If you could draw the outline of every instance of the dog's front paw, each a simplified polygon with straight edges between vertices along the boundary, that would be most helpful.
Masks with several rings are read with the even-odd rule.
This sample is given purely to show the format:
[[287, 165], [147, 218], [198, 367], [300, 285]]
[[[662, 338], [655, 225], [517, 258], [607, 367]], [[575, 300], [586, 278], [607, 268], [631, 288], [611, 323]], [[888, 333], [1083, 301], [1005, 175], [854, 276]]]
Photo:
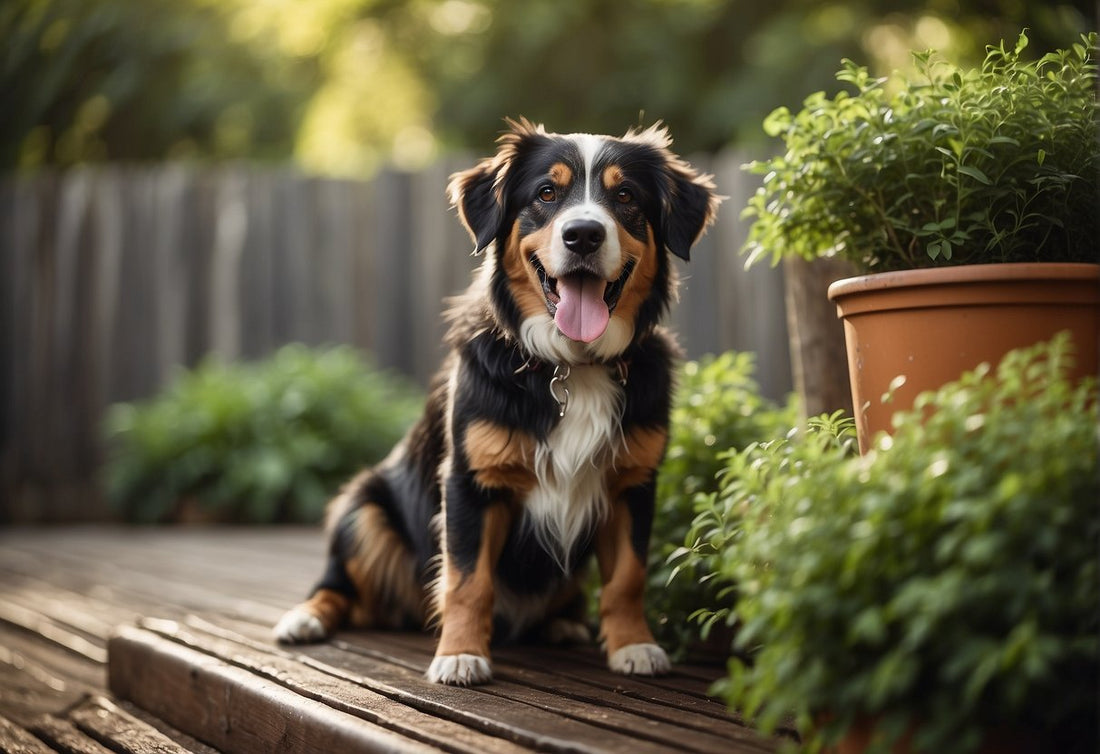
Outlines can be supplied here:
[[629, 675], [641, 675], [650, 676], [667, 674], [671, 668], [671, 664], [664, 650], [656, 644], [650, 643], [638, 643], [624, 646], [610, 655], [608, 659], [609, 668], [614, 672]]
[[468, 654], [437, 655], [433, 660], [426, 674], [429, 681], [436, 683], [442, 683], [452, 685], [467, 686], [486, 683], [492, 679], [492, 673], [488, 659], [480, 655]]
[[279, 642], [287, 644], [317, 642], [326, 638], [327, 632], [321, 620], [303, 607], [298, 606], [285, 613], [273, 629], [274, 638]]

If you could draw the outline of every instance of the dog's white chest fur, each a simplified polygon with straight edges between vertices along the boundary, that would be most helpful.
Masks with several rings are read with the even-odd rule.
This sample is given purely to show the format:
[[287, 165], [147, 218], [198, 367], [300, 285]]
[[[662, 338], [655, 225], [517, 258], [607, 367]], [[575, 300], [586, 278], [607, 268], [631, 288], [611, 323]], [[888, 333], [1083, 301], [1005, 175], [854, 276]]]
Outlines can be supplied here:
[[606, 470], [613, 464], [615, 451], [621, 432], [622, 391], [605, 365], [573, 366], [565, 385], [569, 392], [568, 408], [546, 441], [537, 445], [535, 457], [536, 486], [529, 495], [525, 507], [528, 520], [541, 544], [567, 571], [573, 564], [568, 562], [570, 553], [579, 538], [585, 534], [608, 509]]

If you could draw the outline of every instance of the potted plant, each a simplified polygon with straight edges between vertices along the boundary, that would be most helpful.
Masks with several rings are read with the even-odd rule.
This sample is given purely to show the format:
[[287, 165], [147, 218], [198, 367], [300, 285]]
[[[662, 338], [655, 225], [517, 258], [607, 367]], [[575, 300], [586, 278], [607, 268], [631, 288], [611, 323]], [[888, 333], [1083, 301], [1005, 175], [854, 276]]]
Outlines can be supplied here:
[[738, 602], [705, 613], [741, 622], [733, 650], [751, 655], [747, 662], [734, 657], [721, 691], [730, 703], [769, 732], [786, 725], [792, 712], [805, 751], [982, 753], [1097, 752], [1100, 693], [1100, 528], [1096, 379], [1067, 379], [1068, 335], [1054, 342], [1011, 352], [994, 372], [987, 365], [918, 398], [914, 413], [929, 405], [950, 405], [919, 422], [900, 422], [890, 441], [859, 457], [835, 421], [730, 455], [723, 491], [702, 508], [690, 540], [694, 556], [717, 565], [717, 576], [738, 584]]
[[[1083, 36], [1078, 44], [1030, 62], [1023, 57], [1028, 38], [1022, 33], [1014, 47], [991, 46], [981, 68], [963, 70], [928, 53], [915, 54], [916, 75], [875, 79], [863, 68], [846, 61], [837, 78], [854, 88], [830, 98], [821, 93], [810, 96], [796, 115], [781, 107], [764, 122], [766, 131], [785, 140], [785, 154], [747, 166], [765, 179], [745, 211], [753, 220], [746, 246], [750, 264], [766, 256], [837, 257], [852, 261], [866, 275], [833, 283], [829, 292], [844, 323], [853, 396], [861, 447], [865, 451], [875, 430], [888, 429], [894, 409], [908, 407], [919, 392], [939, 385], [984, 361], [996, 362], [1006, 351], [1071, 329], [1076, 344], [1079, 375], [1096, 373], [1100, 312], [1100, 187], [1100, 146], [1097, 129], [1095, 34]], [[886, 406], [881, 398], [900, 375], [893, 394], [894, 406]]]

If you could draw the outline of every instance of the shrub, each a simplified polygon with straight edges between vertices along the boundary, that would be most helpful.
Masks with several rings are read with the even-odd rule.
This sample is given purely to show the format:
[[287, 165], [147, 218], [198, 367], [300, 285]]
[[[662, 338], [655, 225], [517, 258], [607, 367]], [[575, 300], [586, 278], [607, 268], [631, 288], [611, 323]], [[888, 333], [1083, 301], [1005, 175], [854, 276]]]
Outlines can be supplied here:
[[148, 401], [116, 405], [110, 410], [106, 424], [111, 453], [106, 472], [109, 496], [125, 519], [140, 522], [169, 522], [197, 514], [204, 519], [241, 522], [310, 522], [318, 520], [326, 501], [354, 471], [383, 457], [417, 415], [422, 398], [403, 380], [376, 370], [350, 347], [310, 350], [302, 345], [289, 345], [264, 362], [227, 365], [212, 359], [181, 375], [159, 395]]
[[837, 78], [853, 88], [830, 98], [820, 92], [809, 97], [797, 114], [780, 107], [765, 120], [765, 131], [784, 140], [786, 154], [746, 166], [763, 177], [763, 185], [751, 199], [744, 214], [754, 219], [745, 247], [751, 263], [762, 258], [840, 256], [869, 272], [964, 264], [1016, 262], [1097, 262], [1096, 237], [1100, 229], [1100, 156], [1096, 115], [1096, 34], [1083, 35], [1078, 43], [1030, 62], [1022, 56], [1029, 39], [1021, 33], [1015, 47], [993, 46], [979, 69], [961, 69], [925, 52], [914, 55], [918, 73], [912, 80], [872, 78], [866, 69], [846, 60]]
[[723, 466], [720, 453], [730, 448], [742, 448], [755, 441], [775, 435], [792, 424], [797, 413], [793, 399], [783, 407], [762, 396], [753, 376], [755, 361], [753, 354], [729, 352], [686, 363], [682, 368], [672, 411], [668, 449], [658, 476], [657, 502], [649, 560], [647, 605], [657, 638], [678, 657], [699, 640], [699, 630], [687, 620], [696, 609], [712, 603], [718, 585], [710, 582], [706, 571], [689, 566], [685, 575], [669, 580], [682, 566], [668, 562], [684, 540], [695, 516], [695, 497], [718, 490], [718, 475]]
[[1059, 736], [1046, 744], [1050, 751], [1095, 751], [1100, 657], [1100, 526], [1096, 381], [1073, 385], [1064, 377], [1069, 339], [1060, 337], [1052, 344], [1010, 353], [995, 372], [986, 365], [939, 390], [921, 395], [914, 410], [896, 415], [894, 437], [883, 436], [867, 457], [852, 457], [848, 433], [814, 429], [731, 454], [721, 494], [712, 496], [696, 522], [693, 551], [739, 585], [739, 603], [716, 605], [704, 619], [737, 618], [741, 623], [734, 648], [752, 655], [751, 662], [734, 658], [720, 693], [769, 731], [793, 710], [810, 752], [837, 741], [856, 723], [872, 721], [883, 743], [915, 726], [915, 751], [974, 752], [988, 729]]

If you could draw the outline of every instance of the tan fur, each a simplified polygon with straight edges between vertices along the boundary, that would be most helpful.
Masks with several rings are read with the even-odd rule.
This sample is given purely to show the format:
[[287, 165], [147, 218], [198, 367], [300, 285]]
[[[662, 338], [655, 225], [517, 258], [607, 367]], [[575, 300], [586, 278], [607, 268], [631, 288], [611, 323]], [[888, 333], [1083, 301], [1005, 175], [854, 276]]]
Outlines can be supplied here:
[[667, 431], [659, 426], [654, 428], [636, 427], [629, 431], [625, 438], [623, 448], [620, 452], [618, 459], [618, 465], [643, 467], [653, 471], [661, 463], [667, 441]]
[[[603, 584], [600, 603], [601, 632], [609, 655], [625, 645], [654, 642], [644, 616], [643, 598], [646, 578], [645, 564], [638, 558], [631, 540], [632, 519], [626, 506], [620, 502], [614, 502], [610, 517], [601, 524], [597, 533], [596, 552]], [[627, 433], [613, 469], [608, 473], [608, 487], [613, 500], [617, 500], [626, 490], [650, 481], [663, 456], [667, 440], [667, 431], [662, 428], [637, 427]]]
[[[628, 322], [633, 323], [640, 308], [649, 294], [657, 274], [658, 265], [656, 256], [658, 252], [655, 245], [652, 229], [647, 226], [647, 237], [644, 243], [620, 228], [618, 232], [620, 245], [624, 253], [635, 260], [636, 266], [626, 283], [614, 313]], [[675, 273], [670, 269], [670, 276]]]
[[617, 165], [611, 165], [604, 169], [601, 177], [604, 188], [610, 190], [620, 185], [624, 181], [624, 176], [621, 168]]
[[550, 169], [549, 174], [549, 178], [557, 187], [566, 187], [573, 182], [573, 171], [566, 163], [560, 162], [554, 164]]
[[442, 590], [439, 609], [442, 629], [436, 656], [470, 654], [488, 658], [492, 627], [493, 573], [506, 539], [513, 517], [511, 511], [503, 505], [495, 505], [485, 512], [478, 557], [473, 571], [465, 574], [445, 557]]
[[623, 503], [615, 503], [608, 519], [602, 523], [597, 532], [596, 553], [603, 585], [599, 603], [600, 634], [609, 656], [626, 645], [654, 643], [654, 639], [644, 617], [643, 596], [646, 578], [645, 565], [639, 559], [632, 546], [630, 537], [632, 522], [629, 512]]
[[500, 426], [487, 421], [477, 421], [470, 424], [465, 433], [464, 446], [470, 467], [474, 472], [478, 483], [485, 487], [514, 490], [521, 497], [525, 496], [537, 481], [533, 470], [536, 442], [528, 433]]
[[387, 519], [386, 514], [377, 505], [365, 504], [357, 511], [355, 524], [356, 556], [345, 563], [349, 577], [356, 587], [359, 598], [352, 606], [350, 617], [352, 625], [366, 627], [400, 627], [406, 618], [423, 622], [424, 592], [417, 578], [414, 557]]
[[[509, 280], [510, 287], [518, 307], [524, 318], [546, 313], [546, 303], [538, 275], [528, 260], [533, 253], [550, 248], [552, 225], [521, 239], [518, 221], [513, 227], [502, 261]], [[547, 260], [541, 260], [545, 266]]]
[[662, 459], [667, 442], [667, 431], [661, 428], [648, 428], [636, 427], [629, 431], [619, 452], [614, 467], [608, 472], [608, 488], [612, 499], [617, 499], [625, 490], [648, 482], [653, 476]]

